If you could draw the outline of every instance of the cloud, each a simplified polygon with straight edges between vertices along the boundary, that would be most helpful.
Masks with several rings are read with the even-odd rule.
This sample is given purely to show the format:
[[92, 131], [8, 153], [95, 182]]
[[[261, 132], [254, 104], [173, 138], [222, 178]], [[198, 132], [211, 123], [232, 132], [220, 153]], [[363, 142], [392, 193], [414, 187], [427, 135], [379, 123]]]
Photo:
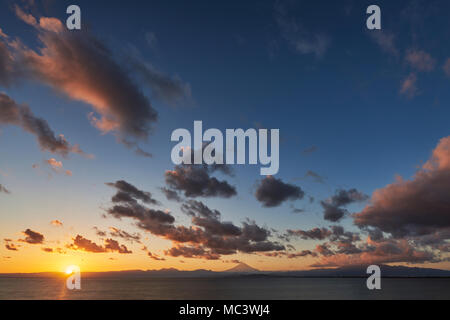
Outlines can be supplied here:
[[113, 202], [128, 202], [134, 204], [136, 200], [140, 200], [147, 204], [159, 205], [158, 201], [152, 198], [152, 194], [149, 192], [145, 192], [138, 189], [134, 186], [127, 182], [123, 180], [119, 180], [114, 183], [107, 183], [105, 184], [118, 190], [112, 199]]
[[22, 232], [26, 237], [24, 238], [26, 239], [20, 239], [19, 241], [28, 243], [29, 244], [42, 244], [44, 241], [44, 235], [43, 235], [38, 232], [33, 231], [29, 229], [26, 230]]
[[102, 253], [106, 252], [106, 249], [100, 245], [98, 245], [94, 242], [81, 236], [82, 235], [78, 235], [73, 239], [73, 243], [69, 244], [68, 248], [75, 250], [79, 250], [94, 253]]
[[175, 257], [179, 257], [181, 256], [187, 258], [200, 258], [210, 260], [218, 260], [220, 257], [220, 255], [212, 253], [208, 251], [201, 247], [179, 246], [177, 246], [165, 251], [164, 250], [165, 255]]
[[153, 125], [158, 117], [150, 102], [144, 95], [121, 64], [114, 59], [112, 54], [103, 43], [85, 30], [73, 32], [60, 27], [61, 22], [55, 18], [41, 17], [38, 25], [36, 18], [24, 12], [16, 6], [16, 12], [21, 19], [36, 28], [41, 46], [39, 50], [35, 51], [24, 46], [16, 46], [15, 54], [29, 74], [35, 79], [50, 86], [57, 91], [65, 94], [72, 99], [84, 102], [92, 106], [96, 114], [91, 113], [90, 118], [92, 124], [104, 133], [113, 132], [117, 133], [120, 140], [125, 138], [146, 139]]
[[303, 150], [302, 153], [304, 155], [309, 155], [313, 153], [317, 152], [318, 148], [317, 146], [313, 146], [309, 147]]
[[148, 158], [152, 158], [153, 156], [152, 154], [145, 151], [139, 147], [136, 147], [135, 153], [139, 156], [145, 157]]
[[166, 196], [167, 200], [172, 201], [181, 202], [182, 200], [178, 193], [178, 192], [175, 191], [167, 188], [162, 187], [164, 188], [160, 188], [160, 189], [164, 194]]
[[443, 69], [446, 75], [450, 77], [450, 58], [448, 58], [445, 63], [443, 67]]
[[72, 171], [68, 170], [64, 170], [62, 162], [57, 160], [53, 158], [50, 159], [45, 161], [55, 173], [63, 173], [67, 176], [73, 176]]
[[242, 230], [230, 222], [223, 222], [219, 221], [220, 213], [217, 211], [214, 212], [212, 211], [202, 203], [197, 201], [190, 201], [182, 205], [182, 210], [189, 213], [192, 217], [192, 223], [197, 226], [202, 227], [208, 233], [221, 236], [238, 236], [242, 234]]
[[145, 39], [149, 47], [153, 50], [157, 50], [158, 48], [158, 40], [155, 33], [153, 32], [147, 32], [145, 35]]
[[194, 257], [201, 257], [209, 259], [214, 256], [229, 255], [239, 252], [250, 253], [256, 252], [279, 251], [286, 249], [283, 245], [269, 240], [270, 232], [266, 229], [257, 225], [252, 221], [244, 221], [241, 228], [230, 222], [221, 221], [221, 212], [211, 209], [201, 202], [192, 200], [183, 203], [181, 210], [191, 218], [192, 226], [175, 226], [175, 219], [170, 213], [148, 208], [139, 202], [137, 198], [133, 198], [134, 202], [129, 199], [113, 200], [114, 205], [107, 210], [107, 214], [119, 219], [129, 218], [135, 221], [137, 227], [154, 235], [173, 242], [176, 249], [169, 251], [168, 255], [175, 254], [182, 247], [189, 251], [193, 248], [200, 250], [198, 254], [190, 254]]
[[305, 210], [300, 208], [296, 208], [292, 206], [291, 209], [292, 209], [292, 213], [298, 214], [306, 212], [305, 211]]
[[360, 237], [358, 233], [349, 232], [344, 230], [343, 226], [333, 226], [330, 228], [315, 228], [308, 230], [294, 230], [288, 229], [285, 235], [289, 238], [293, 236], [299, 237], [304, 240], [322, 240], [329, 239], [330, 241], [344, 243], [348, 243], [348, 244], [359, 241]]
[[312, 267], [339, 267], [353, 265], [363, 265], [380, 264], [406, 262], [407, 263], [420, 263], [433, 261], [436, 259], [431, 252], [418, 250], [413, 247], [405, 240], [400, 241], [386, 240], [386, 241], [374, 243], [370, 242], [366, 250], [360, 250], [360, 252], [352, 254], [346, 253], [339, 253], [335, 254], [331, 252], [326, 248], [322, 250], [317, 250], [324, 254], [320, 261], [312, 265]]
[[29, 25], [37, 27], [38, 25], [38, 23], [35, 17], [30, 14], [25, 13], [18, 5], [15, 5], [14, 8], [16, 16], [21, 20]]
[[340, 220], [348, 213], [346, 209], [340, 208], [332, 205], [324, 201], [321, 201], [321, 206], [323, 207], [324, 211], [324, 219], [330, 221], [334, 222], [338, 222]]
[[351, 204], [351, 203], [364, 201], [368, 199], [368, 196], [353, 188], [353, 189], [346, 190], [342, 189], [337, 190], [336, 194], [335, 195], [331, 197], [330, 202], [332, 205], [337, 206], [343, 206]]
[[317, 257], [317, 253], [309, 250], [302, 250], [302, 251], [294, 253], [291, 253], [286, 256], [290, 259], [292, 259], [309, 256], [313, 257]]
[[17, 246], [14, 243], [13, 244], [11, 239], [4, 239], [5, 243], [5, 248], [10, 251], [18, 251], [18, 250]]
[[125, 231], [114, 227], [110, 227], [110, 235], [113, 237], [121, 238], [128, 241], [140, 243], [141, 237], [141, 235], [137, 233], [133, 234], [131, 234]]
[[0, 38], [8, 38], [8, 35], [5, 34], [1, 28], [0, 29]]
[[166, 259], [159, 256], [149, 251], [148, 250], [147, 255], [152, 259], [158, 261], [165, 261]]
[[255, 196], [258, 201], [262, 203], [264, 207], [275, 207], [280, 205], [284, 202], [288, 200], [295, 200], [304, 198], [304, 193], [300, 187], [291, 184], [285, 183], [280, 179], [269, 176], [260, 181], [260, 182], [255, 193]]
[[154, 98], [164, 102], [169, 105], [174, 106], [182, 105], [190, 102], [192, 99], [191, 87], [189, 83], [184, 83], [179, 76], [175, 76], [171, 77], [160, 71], [150, 64], [136, 57], [131, 58], [131, 63], [135, 72], [142, 78], [144, 82], [151, 90]]
[[331, 231], [326, 228], [314, 228], [314, 229], [303, 231], [305, 230], [292, 230], [288, 229], [286, 233], [290, 236], [298, 236], [303, 239], [306, 240], [310, 239], [319, 240], [323, 240], [327, 238], [331, 235]]
[[375, 191], [372, 196], [370, 203], [360, 212], [354, 215], [355, 224], [361, 227], [374, 227], [398, 237], [424, 235], [450, 227], [450, 199], [447, 194], [450, 189], [450, 136], [441, 139], [437, 147], [433, 150], [431, 158], [421, 167], [411, 180], [404, 180], [400, 178], [395, 182]]
[[57, 159], [52, 158], [46, 161], [54, 170], [63, 168], [62, 162], [55, 160]]
[[16, 81], [16, 79], [21, 75], [20, 70], [13, 56], [10, 52], [6, 44], [1, 40], [2, 37], [0, 33], [0, 85], [6, 87], [7, 87]]
[[368, 196], [364, 194], [353, 188], [348, 190], [340, 189], [336, 191], [335, 195], [325, 201], [321, 201], [321, 205], [324, 210], [324, 219], [329, 221], [336, 222], [342, 219], [348, 212], [344, 207], [350, 204], [357, 202], [361, 202], [367, 200]]
[[110, 239], [106, 239], [104, 246], [96, 244], [96, 243], [88, 239], [87, 239], [80, 235], [78, 235], [73, 239], [73, 243], [67, 245], [67, 248], [74, 250], [78, 250], [93, 253], [97, 253], [116, 252], [120, 254], [131, 254], [132, 252], [124, 245], [120, 245], [116, 240]]
[[288, 15], [288, 11], [284, 5], [280, 2], [276, 2], [274, 7], [275, 11], [275, 19], [277, 24], [284, 39], [300, 54], [313, 54], [318, 58], [322, 57], [330, 46], [330, 40], [326, 35], [318, 33], [310, 33], [302, 26], [290, 16]]
[[410, 66], [419, 71], [425, 72], [429, 72], [433, 70], [435, 66], [436, 62], [431, 56], [431, 55], [425, 52], [425, 51], [409, 49], [406, 54], [405, 60]]
[[105, 249], [109, 251], [116, 252], [120, 254], [130, 254], [133, 252], [129, 250], [128, 249], [125, 245], [120, 245], [116, 240], [110, 239], [106, 239], [105, 242]]
[[63, 223], [61, 221], [57, 220], [52, 220], [51, 223], [51, 225], [58, 227], [62, 227], [63, 225]]
[[216, 178], [209, 175], [216, 170], [216, 169], [205, 166], [187, 165], [179, 165], [174, 168], [174, 170], [166, 171], [165, 178], [166, 183], [171, 190], [183, 192], [186, 197], [218, 197], [229, 198], [237, 194], [235, 187], [231, 186], [227, 181], [220, 181]]
[[0, 193], [10, 194], [11, 192], [6, 188], [2, 185], [0, 183]]
[[375, 42], [376, 42], [383, 52], [390, 54], [394, 56], [398, 56], [399, 52], [396, 46], [395, 41], [395, 36], [394, 34], [384, 30], [374, 30], [369, 32], [369, 33]]
[[410, 73], [403, 81], [402, 86], [401, 84], [400, 94], [402, 94], [408, 97], [408, 98], [412, 98], [418, 94], [417, 81], [417, 77], [414, 73]]
[[306, 177], [310, 177], [312, 178], [314, 182], [321, 183], [325, 183], [325, 178], [323, 177], [317, 173], [309, 169], [305, 175]]
[[70, 153], [77, 153], [82, 155], [86, 155], [79, 147], [78, 145], [72, 146], [70, 144], [63, 135], [56, 136], [45, 120], [37, 117], [33, 114], [29, 107], [25, 105], [19, 105], [7, 95], [0, 92], [0, 125], [14, 125], [20, 127], [24, 130], [36, 136], [41, 150], [61, 155], [65, 157]]

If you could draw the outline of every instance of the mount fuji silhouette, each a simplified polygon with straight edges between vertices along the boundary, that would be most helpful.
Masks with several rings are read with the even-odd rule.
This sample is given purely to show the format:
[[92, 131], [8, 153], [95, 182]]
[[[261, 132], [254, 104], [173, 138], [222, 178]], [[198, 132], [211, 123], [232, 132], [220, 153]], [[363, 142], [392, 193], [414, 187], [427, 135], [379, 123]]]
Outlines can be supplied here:
[[244, 273], [253, 273], [260, 272], [260, 271], [242, 262], [239, 263], [239, 264], [232, 268], [225, 271], [223, 272], [227, 272]]

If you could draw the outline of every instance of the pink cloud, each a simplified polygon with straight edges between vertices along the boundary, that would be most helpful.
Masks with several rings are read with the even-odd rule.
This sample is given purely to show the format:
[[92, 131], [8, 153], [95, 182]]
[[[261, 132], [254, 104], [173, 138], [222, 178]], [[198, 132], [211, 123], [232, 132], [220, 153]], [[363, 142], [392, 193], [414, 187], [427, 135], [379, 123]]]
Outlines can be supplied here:
[[431, 56], [431, 55], [425, 52], [426, 51], [416, 50], [408, 50], [408, 51], [405, 58], [408, 64], [419, 71], [428, 72], [433, 70], [435, 66], [436, 62]]
[[406, 77], [403, 82], [400, 91], [401, 94], [405, 95], [410, 98], [412, 98], [417, 95], [418, 91], [417, 84], [417, 76], [413, 73], [412, 73]]

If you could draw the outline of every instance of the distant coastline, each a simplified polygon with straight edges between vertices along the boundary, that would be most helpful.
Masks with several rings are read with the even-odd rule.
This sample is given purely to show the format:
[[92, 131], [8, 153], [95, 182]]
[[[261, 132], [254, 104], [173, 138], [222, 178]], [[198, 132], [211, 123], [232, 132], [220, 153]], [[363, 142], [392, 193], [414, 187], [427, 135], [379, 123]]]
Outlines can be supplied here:
[[[214, 271], [201, 269], [190, 271], [185, 271], [174, 269], [148, 270], [132, 270], [116, 271], [94, 272], [84, 272], [82, 277], [89, 278], [215, 278], [238, 277], [257, 277], [261, 278], [268, 277], [284, 278], [288, 277], [295, 278], [367, 278], [366, 266], [357, 266], [332, 269], [319, 269], [299, 271], [261, 271], [254, 269], [247, 271], [235, 271], [231, 270], [223, 271]], [[393, 266], [381, 265], [381, 274], [383, 278], [450, 278], [450, 270], [446, 270], [427, 268], [421, 268], [398, 266]], [[52, 272], [40, 272], [38, 273], [0, 273], [0, 278], [31, 278], [64, 277], [64, 273]]]

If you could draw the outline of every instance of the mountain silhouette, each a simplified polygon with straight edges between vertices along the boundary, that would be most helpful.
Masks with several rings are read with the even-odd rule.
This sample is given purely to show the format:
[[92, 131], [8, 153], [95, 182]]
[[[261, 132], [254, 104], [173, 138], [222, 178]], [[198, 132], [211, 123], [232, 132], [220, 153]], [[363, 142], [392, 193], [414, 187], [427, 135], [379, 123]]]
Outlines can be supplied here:
[[245, 273], [251, 273], [258, 272], [260, 271], [242, 262], [241, 262], [232, 268], [224, 271], [224, 272], [228, 272]]

